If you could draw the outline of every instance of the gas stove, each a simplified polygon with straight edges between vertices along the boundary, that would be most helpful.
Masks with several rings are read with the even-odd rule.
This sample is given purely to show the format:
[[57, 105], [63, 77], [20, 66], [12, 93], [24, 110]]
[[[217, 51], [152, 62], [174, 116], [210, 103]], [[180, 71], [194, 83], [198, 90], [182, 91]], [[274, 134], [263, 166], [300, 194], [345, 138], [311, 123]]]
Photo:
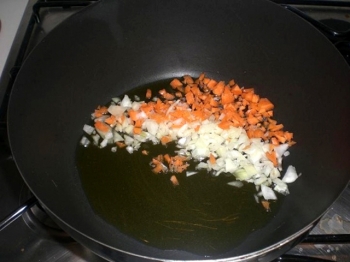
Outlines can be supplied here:
[[[7, 136], [6, 109], [12, 85], [23, 62], [32, 49], [54, 28], [67, 18], [89, 5], [94, 4], [95, 0], [62, 1], [54, 0], [29, 0], [25, 9], [23, 15], [19, 12], [18, 29], [15, 37], [12, 42], [12, 46], [3, 69], [0, 81], [0, 204], [0, 261], [88, 261], [92, 262], [105, 261], [74, 240], [51, 220], [34, 197], [22, 179], [12, 157]], [[338, 199], [328, 210], [315, 226], [311, 226], [303, 241], [274, 261], [350, 261], [350, 186], [349, 184]], [[317, 1], [311, 0], [279, 1], [275, 0], [276, 3], [300, 16], [319, 29], [338, 49], [350, 65], [350, 1]], [[7, 21], [2, 21], [4, 30]], [[6, 1], [0, 7], [6, 6]]]

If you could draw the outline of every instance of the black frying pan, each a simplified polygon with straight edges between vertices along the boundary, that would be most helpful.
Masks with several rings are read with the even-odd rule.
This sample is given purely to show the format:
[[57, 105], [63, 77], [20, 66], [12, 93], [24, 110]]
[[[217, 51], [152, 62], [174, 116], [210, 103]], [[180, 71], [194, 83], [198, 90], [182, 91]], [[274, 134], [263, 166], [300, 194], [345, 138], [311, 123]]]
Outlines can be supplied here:
[[196, 1], [143, 1], [133, 0], [129, 1], [106, 1], [98, 3], [73, 16], [53, 30], [31, 53], [19, 73], [12, 92], [8, 113], [10, 142], [16, 162], [24, 179], [32, 191], [52, 216], [69, 232], [86, 240], [94, 252], [100, 252], [95, 246], [103, 247], [106, 257], [111, 257], [114, 250], [150, 258], [182, 260], [208, 258], [187, 252], [154, 248], [124, 235], [94, 212], [82, 187], [76, 164], [76, 147], [82, 133], [82, 126], [88, 122], [90, 112], [99, 104], [108, 102], [111, 97], [122, 94], [132, 88], [157, 81], [187, 74], [197, 76], [202, 72], [218, 80], [234, 79], [243, 86], [254, 86], [259, 94], [269, 98], [276, 106], [276, 118], [295, 134], [296, 145], [292, 148], [286, 164], [294, 164], [303, 176], [290, 186], [291, 194], [283, 200], [283, 204], [276, 215], [265, 227], [248, 235], [237, 245], [232, 247], [229, 251], [211, 258], [239, 258], [244, 255], [253, 256], [270, 247], [277, 248], [279, 244], [303, 232], [324, 213], [341, 192], [349, 180], [349, 127], [350, 71], [344, 60], [325, 38], [308, 24], [291, 13], [268, 1]]

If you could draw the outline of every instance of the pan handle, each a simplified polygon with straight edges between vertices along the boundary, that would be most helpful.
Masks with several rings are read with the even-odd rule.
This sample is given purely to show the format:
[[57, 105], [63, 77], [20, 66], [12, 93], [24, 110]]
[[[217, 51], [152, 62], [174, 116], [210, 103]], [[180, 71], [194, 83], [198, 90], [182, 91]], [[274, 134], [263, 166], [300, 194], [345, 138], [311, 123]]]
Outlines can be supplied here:
[[38, 203], [38, 200], [33, 196], [24, 203], [10, 214], [3, 220], [0, 223], [0, 232], [13, 222], [24, 213], [33, 206]]

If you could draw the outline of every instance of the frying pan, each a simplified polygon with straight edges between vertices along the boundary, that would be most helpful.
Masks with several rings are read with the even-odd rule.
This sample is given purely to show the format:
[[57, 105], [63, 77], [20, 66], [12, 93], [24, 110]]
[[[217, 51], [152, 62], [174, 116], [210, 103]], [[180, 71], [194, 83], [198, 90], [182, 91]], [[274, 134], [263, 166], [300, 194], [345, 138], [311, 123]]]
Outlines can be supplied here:
[[[275, 249], [304, 232], [324, 213], [342, 191], [349, 180], [349, 127], [350, 71], [342, 57], [320, 33], [304, 21], [279, 6], [265, 0], [219, 1], [192, 1], [106, 0], [93, 5], [72, 16], [53, 30], [31, 53], [18, 74], [11, 96], [8, 111], [8, 129], [11, 146], [16, 163], [25, 181], [46, 210], [67, 231], [94, 251], [110, 259], [116, 259], [114, 251], [149, 259], [170, 260], [232, 259], [237, 261], [257, 257], [263, 250]], [[218, 80], [228, 80], [234, 77], [241, 86], [254, 87], [260, 95], [274, 102], [276, 109], [275, 118], [283, 122], [286, 128], [294, 132], [297, 143], [291, 150], [291, 154], [286, 160], [286, 165], [293, 164], [303, 175], [290, 188], [291, 194], [285, 198], [278, 212], [266, 226], [248, 235], [238, 244], [225, 253], [208, 257], [181, 250], [164, 250], [147, 245], [124, 234], [100, 217], [91, 206], [82, 186], [76, 162], [76, 146], [82, 134], [82, 126], [88, 122], [91, 110], [101, 103], [107, 103], [110, 98], [142, 85], [187, 74], [197, 76], [202, 72]]]

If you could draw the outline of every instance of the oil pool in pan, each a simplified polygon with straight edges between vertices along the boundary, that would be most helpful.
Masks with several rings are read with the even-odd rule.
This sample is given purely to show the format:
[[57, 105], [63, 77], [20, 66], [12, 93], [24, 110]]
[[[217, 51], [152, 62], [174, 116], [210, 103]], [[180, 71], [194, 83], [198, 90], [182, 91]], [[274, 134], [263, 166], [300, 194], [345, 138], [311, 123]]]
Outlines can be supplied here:
[[[149, 165], [152, 157], [175, 151], [174, 145], [163, 146], [143, 143], [140, 149], [131, 155], [123, 148], [119, 148], [116, 153], [111, 152], [111, 146], [101, 149], [95, 146], [84, 147], [78, 144], [76, 158], [82, 184], [86, 194], [95, 213], [126, 234], [148, 245], [165, 250], [184, 250], [196, 254], [210, 256], [222, 254], [230, 250], [246, 237], [249, 233], [265, 226], [274, 217], [283, 201], [283, 196], [279, 194], [279, 199], [271, 204], [271, 212], [266, 212], [262, 205], [257, 203], [253, 196], [256, 192], [255, 185], [246, 183], [242, 188], [235, 188], [226, 184], [233, 179], [232, 175], [222, 175], [215, 177], [204, 171], [190, 177], [183, 174], [177, 174], [180, 185], [174, 187], [169, 178], [173, 174], [153, 174]], [[136, 94], [143, 100], [147, 88], [152, 89], [153, 93], [168, 85], [170, 81], [165, 80], [135, 89], [127, 93], [132, 99]], [[141, 153], [142, 149], [148, 150], [150, 155], [146, 156]], [[190, 167], [195, 167], [193, 162]]]

